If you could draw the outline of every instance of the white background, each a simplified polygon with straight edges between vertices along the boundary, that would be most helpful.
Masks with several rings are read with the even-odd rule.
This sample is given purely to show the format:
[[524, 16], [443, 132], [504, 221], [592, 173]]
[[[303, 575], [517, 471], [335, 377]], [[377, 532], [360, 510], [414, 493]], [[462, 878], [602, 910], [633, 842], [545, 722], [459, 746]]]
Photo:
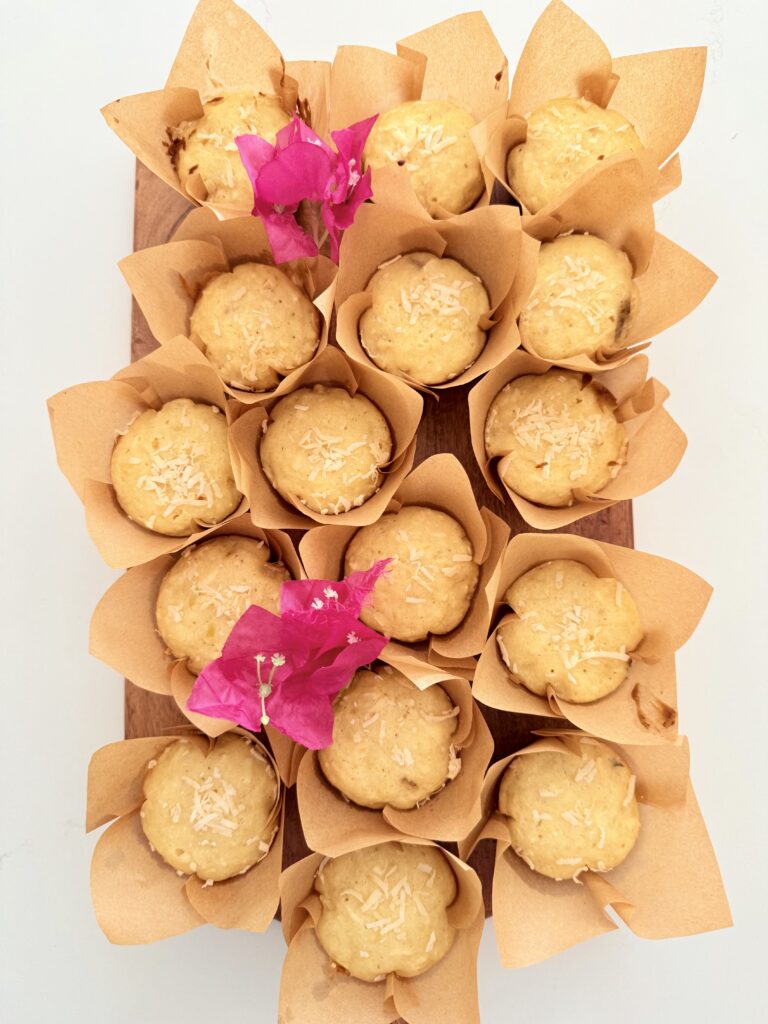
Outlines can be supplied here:
[[[193, 5], [191, 0], [2, 0], [0, 207], [3, 425], [2, 572], [2, 753], [0, 877], [2, 884], [2, 1004], [6, 1024], [73, 1022], [274, 1021], [283, 944], [277, 925], [259, 937], [205, 929], [149, 947], [110, 947], [96, 926], [89, 904], [88, 869], [94, 838], [83, 835], [86, 764], [93, 749], [122, 736], [122, 686], [115, 674], [86, 655], [89, 612], [112, 579], [86, 536], [81, 508], [55, 465], [43, 398], [69, 384], [109, 376], [127, 360], [129, 340], [129, 294], [114, 263], [132, 249], [133, 157], [102, 123], [98, 108], [112, 98], [161, 87]], [[578, 0], [577, 10], [599, 31], [615, 55], [705, 42], [711, 55], [699, 117], [682, 148], [685, 184], [657, 208], [659, 227], [720, 272], [720, 283], [698, 311], [654, 343], [652, 369], [673, 391], [668, 407], [690, 435], [690, 449], [673, 479], [635, 504], [637, 547], [672, 558], [703, 574], [717, 588], [709, 611], [678, 660], [683, 727], [692, 740], [692, 775], [719, 857], [737, 925], [733, 930], [663, 943], [642, 942], [623, 929], [516, 974], [500, 968], [490, 928], [486, 930], [479, 967], [483, 1024], [523, 1018], [536, 1022], [757, 1021], [764, 1011], [765, 813], [765, 606], [764, 485], [766, 362], [765, 84], [766, 18], [762, 0]], [[463, 9], [461, 3], [347, 0], [324, 3], [245, 2], [289, 58], [331, 58], [337, 42], [393, 46], [396, 39]], [[484, 8], [513, 66], [543, 0], [486, 0]]]

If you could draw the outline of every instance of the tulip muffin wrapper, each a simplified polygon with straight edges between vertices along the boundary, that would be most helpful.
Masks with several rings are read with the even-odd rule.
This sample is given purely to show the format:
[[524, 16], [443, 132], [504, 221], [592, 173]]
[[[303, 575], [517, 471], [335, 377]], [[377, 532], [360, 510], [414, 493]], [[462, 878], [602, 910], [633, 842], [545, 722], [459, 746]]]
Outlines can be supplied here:
[[372, 303], [369, 281], [381, 265], [414, 251], [428, 251], [439, 257], [454, 259], [481, 280], [489, 295], [491, 312], [477, 325], [488, 334], [484, 347], [475, 361], [455, 378], [442, 384], [424, 385], [403, 373], [396, 374], [414, 388], [429, 392], [462, 385], [485, 373], [521, 344], [516, 320], [535, 280], [537, 244], [532, 237], [522, 232], [519, 213], [509, 206], [491, 206], [472, 210], [458, 217], [433, 221], [417, 201], [389, 205], [378, 203], [362, 206], [353, 225], [345, 234], [341, 248], [341, 267], [338, 279], [336, 341], [350, 358], [366, 366], [375, 367], [360, 339], [359, 320]]
[[[188, 710], [187, 705], [196, 677], [188, 668], [184, 659], [175, 658], [168, 650], [158, 631], [155, 612], [158, 593], [164, 577], [178, 561], [179, 555], [167, 554], [144, 564], [131, 568], [112, 585], [99, 602], [91, 619], [89, 646], [90, 653], [104, 662], [138, 686], [150, 692], [172, 696], [179, 709], [192, 724], [209, 737], [215, 737], [232, 728], [234, 723], [208, 717]], [[205, 539], [226, 536], [246, 537], [265, 543], [271, 552], [270, 562], [283, 562], [293, 579], [302, 579], [305, 575], [291, 539], [282, 531], [266, 531], [254, 526], [248, 514], [215, 528]]]
[[388, 422], [393, 442], [391, 459], [382, 471], [384, 479], [380, 489], [358, 507], [337, 515], [324, 515], [304, 506], [288, 504], [273, 488], [262, 469], [259, 453], [260, 442], [274, 401], [251, 407], [236, 420], [231, 433], [236, 486], [248, 497], [254, 524], [271, 529], [310, 529], [318, 523], [361, 526], [375, 522], [381, 515], [395, 491], [412, 466], [415, 454], [416, 432], [422, 415], [423, 399], [403, 382], [378, 370], [349, 362], [338, 349], [328, 347], [299, 372], [281, 398], [303, 387], [311, 387], [317, 384], [343, 388], [351, 395], [359, 393], [376, 405]]
[[203, 525], [190, 536], [168, 536], [153, 532], [130, 519], [118, 504], [111, 478], [111, 459], [116, 441], [139, 415], [178, 398], [185, 398], [219, 408], [231, 426], [238, 407], [225, 393], [219, 377], [197, 347], [186, 338], [178, 337], [120, 371], [109, 380], [85, 383], [64, 390], [49, 400], [48, 407], [59, 466], [84, 505], [87, 529], [105, 562], [114, 569], [135, 566], [187, 547], [244, 513], [249, 506], [244, 496], [236, 510], [220, 524]]
[[327, 131], [327, 118], [330, 66], [324, 62], [309, 61], [286, 63], [272, 40], [246, 12], [229, 0], [200, 0], [193, 14], [163, 89], [122, 98], [104, 107], [102, 113], [109, 126], [129, 147], [141, 162], [173, 189], [195, 204], [207, 206], [221, 219], [247, 215], [251, 209], [207, 201], [207, 190], [199, 174], [192, 175], [186, 188], [181, 182], [172, 157], [170, 130], [185, 121], [198, 120], [203, 114], [202, 103], [223, 92], [244, 90], [278, 96], [288, 114], [296, 108], [305, 118], [311, 114], [313, 126], [320, 134]]
[[[397, 42], [397, 55], [366, 46], [339, 46], [330, 72], [330, 123], [333, 130], [387, 111], [403, 103], [421, 99], [450, 99], [470, 110], [477, 120], [471, 134], [481, 160], [490, 135], [505, 116], [508, 91], [508, 62], [482, 12], [467, 12], [448, 19]], [[418, 202], [406, 169], [394, 165], [372, 169], [373, 202]], [[493, 184], [491, 180], [474, 207], [488, 205]], [[440, 216], [450, 216], [447, 211], [438, 212]]]
[[546, 373], [553, 366], [523, 351], [516, 351], [482, 379], [469, 393], [470, 434], [476, 459], [491, 490], [500, 498], [506, 493], [526, 523], [539, 530], [553, 530], [570, 524], [601, 509], [648, 492], [670, 477], [681, 460], [687, 444], [685, 435], [663, 406], [670, 392], [654, 378], [647, 379], [648, 361], [644, 355], [637, 356], [624, 365], [601, 373], [594, 382], [614, 396], [617, 416], [624, 426], [629, 440], [626, 461], [617, 475], [598, 494], [574, 489], [574, 503], [565, 507], [547, 507], [533, 503], [510, 489], [501, 479], [504, 463], [510, 456], [487, 458], [485, 446], [485, 424], [492, 401], [505, 385], [520, 376]]
[[649, 340], [684, 318], [701, 303], [718, 278], [712, 271], [687, 251], [656, 231], [653, 207], [641, 163], [635, 159], [625, 159], [604, 167], [575, 185], [561, 200], [544, 212], [525, 218], [524, 232], [541, 243], [550, 242], [559, 236], [574, 233], [595, 235], [628, 255], [633, 267], [633, 280], [636, 291], [622, 349], [607, 357], [582, 355], [554, 360], [542, 356], [521, 336], [521, 345], [533, 355], [547, 362], [579, 371], [596, 373], [623, 365], [648, 345]]
[[[413, 645], [391, 640], [385, 651], [403, 663], [392, 663], [420, 687], [439, 681], [433, 677], [434, 670], [480, 653], [490, 628], [501, 556], [509, 534], [509, 526], [488, 510], [478, 507], [468, 475], [454, 455], [442, 453], [430, 457], [410, 472], [400, 484], [383, 512], [395, 513], [405, 506], [423, 506], [450, 514], [462, 527], [470, 540], [479, 573], [478, 582], [469, 610], [460, 624], [451, 632], [443, 636], [432, 635], [425, 641]], [[299, 548], [309, 578], [340, 579], [344, 576], [344, 558], [348, 545], [357, 531], [356, 527], [339, 527], [328, 525], [310, 531], [301, 539]]]
[[514, 758], [567, 747], [571, 738], [585, 735], [576, 731], [541, 730], [542, 739], [492, 765], [486, 777], [482, 797], [484, 823], [458, 847], [465, 860], [484, 838], [497, 841], [492, 896], [494, 929], [503, 966], [515, 969], [539, 962], [582, 942], [618, 928], [605, 911], [609, 907], [639, 938], [656, 939], [690, 935], [731, 926], [732, 921], [715, 855], [689, 779], [689, 755], [687, 741], [681, 737], [674, 744], [613, 746], [635, 774], [641, 826], [637, 842], [623, 863], [604, 875], [589, 871], [579, 874], [578, 881], [556, 881], [533, 871], [512, 849], [508, 825], [498, 809], [498, 788], [504, 772]]
[[251, 740], [274, 770], [278, 789], [271, 820], [275, 830], [268, 853], [242, 875], [206, 886], [196, 875], [181, 876], [151, 849], [140, 822], [139, 811], [143, 801], [143, 783], [149, 763], [178, 739], [200, 744], [202, 751], [210, 750], [211, 740], [193, 731], [157, 737], [124, 740], [104, 746], [94, 754], [89, 765], [86, 832], [112, 822], [99, 839], [94, 850], [91, 869], [91, 893], [96, 917], [107, 938], [115, 944], [145, 944], [178, 935], [207, 923], [223, 928], [260, 932], [266, 930], [278, 907], [284, 831], [283, 783], [277, 762], [260, 742], [244, 730], [235, 731]]
[[[163, 344], [180, 335], [188, 337], [206, 354], [202, 340], [192, 336], [190, 318], [198, 298], [206, 284], [220, 274], [230, 272], [235, 266], [247, 262], [275, 265], [263, 223], [258, 218], [248, 217], [219, 221], [210, 210], [198, 209], [190, 212], [168, 243], [135, 252], [120, 262], [119, 266], [154, 336]], [[337, 267], [324, 256], [281, 264], [279, 268], [313, 303], [320, 315], [322, 328], [315, 356], [327, 347]], [[287, 374], [273, 390], [262, 392], [250, 391], [223, 383], [224, 392], [245, 405], [263, 402], [289, 391], [298, 369]]]
[[[691, 128], [700, 99], [706, 62], [706, 47], [688, 47], [614, 58], [598, 35], [564, 3], [553, 0], [538, 19], [524, 47], [512, 80], [506, 119], [494, 130], [483, 153], [487, 185], [497, 179], [512, 196], [505, 169], [509, 150], [526, 140], [528, 114], [549, 101], [563, 97], [582, 97], [602, 107], [619, 111], [635, 128], [645, 149], [634, 155], [641, 160], [654, 202], [678, 186], [681, 180], [680, 165], [676, 150]], [[607, 159], [604, 166], [627, 159], [621, 155]], [[579, 184], [601, 169], [595, 168], [579, 179]]]
[[[480, 793], [484, 776], [493, 753], [494, 741], [479, 708], [473, 699], [470, 683], [466, 679], [454, 678], [439, 683], [459, 711], [456, 731], [450, 741], [461, 761], [461, 769], [456, 777], [446, 782], [440, 790], [410, 810], [402, 810], [388, 805], [379, 810], [359, 806], [346, 799], [324, 776], [316, 751], [307, 750], [300, 762], [297, 779], [297, 795], [300, 817], [306, 842], [313, 851], [329, 854], [336, 846], [339, 836], [357, 837], [371, 827], [387, 829], [392, 840], [403, 834], [439, 841], [455, 841], [467, 835], [480, 819]], [[389, 664], [385, 651], [378, 660]]]
[[448, 920], [458, 931], [448, 954], [424, 974], [408, 979], [390, 973], [380, 982], [363, 982], [337, 970], [314, 933], [321, 914], [320, 898], [313, 888], [314, 877], [327, 858], [392, 840], [420, 846], [436, 846], [428, 840], [404, 835], [393, 836], [381, 818], [353, 836], [338, 835], [334, 848], [325, 856], [317, 852], [285, 869], [280, 881], [283, 932], [288, 946], [280, 986], [279, 1017], [295, 1024], [317, 1024], [318, 1014], [335, 1024], [389, 1024], [401, 1016], [411, 1024], [442, 1024], [449, 1020], [458, 1024], [479, 1024], [477, 985], [477, 957], [484, 921], [481, 881], [472, 868], [443, 849], [456, 877], [457, 895], [448, 912]]
[[[477, 666], [473, 684], [473, 695], [482, 704], [509, 712], [565, 719], [589, 734], [606, 740], [637, 745], [673, 741], [677, 738], [677, 710], [674, 653], [689, 639], [701, 619], [713, 589], [693, 572], [671, 561], [639, 551], [573, 535], [519, 534], [512, 539], [502, 559], [494, 611], [507, 610], [489, 637]], [[538, 696], [513, 679], [500, 654], [496, 632], [506, 622], [516, 617], [505, 602], [504, 595], [514, 582], [537, 565], [562, 558], [584, 564], [599, 577], [617, 579], [637, 605], [645, 637], [632, 654], [628, 676], [616, 690], [595, 702], [578, 704], [560, 698], [550, 691], [547, 697]]]

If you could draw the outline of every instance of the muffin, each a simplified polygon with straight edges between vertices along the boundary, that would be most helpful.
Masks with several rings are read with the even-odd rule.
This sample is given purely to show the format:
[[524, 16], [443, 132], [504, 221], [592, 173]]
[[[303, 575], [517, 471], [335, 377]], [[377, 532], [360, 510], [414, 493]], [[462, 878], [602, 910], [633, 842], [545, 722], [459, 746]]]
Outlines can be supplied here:
[[496, 635], [501, 655], [514, 679], [535, 694], [545, 697], [550, 689], [559, 697], [574, 703], [587, 703], [603, 697], [617, 689], [626, 678], [630, 667], [630, 656], [644, 638], [637, 606], [628, 591], [614, 578], [597, 576], [584, 564], [570, 560], [555, 560], [537, 566], [518, 578], [506, 592], [503, 600], [517, 613], [500, 627]]
[[334, 701], [333, 745], [318, 751], [318, 760], [324, 775], [346, 798], [363, 807], [378, 809], [388, 805], [401, 810], [412, 809], [432, 796], [459, 773], [461, 764], [451, 741], [457, 727], [458, 709], [438, 684], [421, 690], [400, 672], [386, 665], [376, 665], [375, 670], [364, 669], [357, 672], [348, 687]]
[[521, 337], [525, 347], [545, 359], [556, 361], [580, 355], [609, 357], [624, 347], [629, 320], [636, 297], [632, 264], [626, 254], [598, 237], [584, 234], [559, 236], [540, 247], [535, 286], [519, 319]]
[[255, 604], [275, 614], [279, 613], [279, 597], [282, 584], [292, 576], [282, 564], [269, 561], [270, 551], [265, 542], [236, 535], [214, 538], [186, 550], [162, 579], [156, 602], [156, 620], [159, 633], [174, 658], [184, 659], [190, 672], [197, 674], [218, 657], [234, 625], [248, 607]]
[[253, 205], [253, 188], [240, 158], [235, 138], [244, 134], [255, 134], [274, 144], [278, 131], [290, 123], [291, 119], [276, 96], [246, 92], [224, 93], [203, 103], [203, 116], [197, 120], [183, 122], [170, 132], [176, 167], [182, 186], [186, 187], [191, 176], [196, 173], [200, 175], [206, 188], [208, 201], [249, 210]]
[[642, 144], [632, 125], [617, 111], [603, 108], [585, 99], [568, 97], [551, 100], [528, 115], [527, 139], [511, 150], [507, 158], [507, 174], [510, 188], [532, 214], [556, 200], [580, 177], [599, 162], [619, 154], [628, 154], [643, 149]]
[[277, 827], [276, 810], [279, 794], [279, 785], [273, 769], [254, 744], [239, 735], [227, 734], [217, 739], [208, 754], [206, 743], [182, 739], [171, 744], [154, 760], [149, 762], [143, 789], [145, 799], [140, 812], [141, 825], [151, 848], [180, 874], [196, 874], [198, 878], [211, 883], [242, 874], [265, 856], [269, 849]]
[[554, 369], [543, 374], [518, 377], [506, 385], [492, 402], [485, 425], [485, 445], [488, 458], [507, 455], [500, 468], [501, 477], [510, 490], [542, 506], [565, 507], [574, 503], [574, 490], [596, 494], [616, 476], [626, 461], [627, 440], [626, 431], [616, 416], [614, 399], [606, 390], [577, 373]]
[[440, 208], [452, 214], [459, 214], [469, 209], [483, 193], [484, 184], [479, 157], [470, 133], [476, 121], [468, 111], [451, 100], [430, 99], [406, 102], [380, 114], [369, 135], [364, 151], [364, 165], [374, 168], [395, 164], [406, 167], [417, 198], [430, 213]]
[[240, 504], [242, 496], [235, 486], [228, 445], [228, 425], [225, 417], [217, 407], [194, 402], [189, 399], [174, 399], [157, 410], [148, 410], [137, 417], [117, 440], [111, 458], [111, 477], [118, 503], [129, 518], [157, 533], [169, 536], [187, 536], [203, 525], [214, 525], [226, 519]]
[[474, 363], [486, 344], [486, 331], [479, 326], [490, 314], [490, 302], [487, 291], [479, 278], [453, 259], [441, 258], [429, 252], [414, 252], [383, 264], [367, 284], [373, 303], [362, 315], [359, 326], [361, 343], [374, 363], [387, 372], [406, 375], [421, 384], [439, 384], [452, 380]]
[[360, 506], [379, 490], [383, 479], [382, 470], [392, 456], [392, 437], [385, 417], [369, 399], [359, 393], [352, 396], [342, 388], [317, 385], [297, 390], [275, 404], [261, 441], [260, 452], [262, 466], [271, 485], [287, 501], [323, 515], [336, 515]]
[[471, 542], [459, 522], [444, 512], [421, 506], [406, 506], [396, 513], [386, 513], [374, 524], [358, 529], [345, 553], [344, 574], [367, 570], [378, 560], [392, 559], [385, 574], [376, 582], [372, 599], [363, 609], [360, 617], [366, 625], [396, 640], [409, 643], [422, 641], [429, 635], [444, 635], [459, 626], [469, 610], [478, 583], [479, 567], [475, 562]]
[[253, 391], [273, 390], [285, 375], [310, 361], [314, 355], [320, 340], [321, 320], [319, 312], [304, 292], [277, 267], [251, 262], [236, 266], [231, 272], [219, 274], [208, 282], [197, 299], [190, 319], [191, 337], [202, 343], [207, 357], [224, 380], [232, 386]]
[[448, 920], [447, 910], [456, 898], [457, 886], [454, 872], [442, 851], [435, 847], [394, 842], [387, 842], [329, 859], [321, 866], [315, 879], [315, 890], [319, 893], [322, 910], [316, 929], [317, 938], [334, 965], [360, 980], [371, 982], [381, 980], [390, 972], [403, 977], [414, 977], [428, 970], [449, 952], [457, 932]]
[[514, 758], [503, 775], [499, 792], [499, 811], [506, 817], [513, 849], [535, 872], [556, 880], [575, 878], [583, 871], [607, 872], [623, 862], [639, 837], [640, 821], [635, 792], [635, 776], [613, 749], [592, 739], [570, 737], [567, 749], [526, 753]]

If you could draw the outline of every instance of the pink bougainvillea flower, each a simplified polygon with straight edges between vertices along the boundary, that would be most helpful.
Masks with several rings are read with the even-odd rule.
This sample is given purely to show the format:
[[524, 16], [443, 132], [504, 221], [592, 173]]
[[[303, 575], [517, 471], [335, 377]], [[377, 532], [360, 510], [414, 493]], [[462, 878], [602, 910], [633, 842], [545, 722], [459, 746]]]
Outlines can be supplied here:
[[362, 171], [363, 148], [377, 115], [331, 134], [336, 151], [295, 115], [290, 123], [278, 132], [274, 146], [257, 135], [242, 135], [235, 139], [242, 162], [252, 183], [254, 194], [253, 215], [263, 219], [275, 259], [279, 263], [297, 258], [317, 255], [326, 237], [312, 237], [300, 227], [295, 216], [301, 203], [312, 205], [330, 241], [331, 258], [338, 263], [339, 245], [343, 231], [350, 226], [360, 205], [372, 196], [370, 170]]
[[280, 615], [275, 615], [256, 605], [249, 607], [234, 626], [220, 656], [199, 674], [186, 706], [192, 711], [234, 722], [256, 733], [268, 723], [306, 747], [317, 750], [332, 743], [334, 697], [346, 686], [358, 668], [375, 660], [389, 639], [362, 624], [358, 616], [390, 560], [382, 560], [366, 572], [354, 573], [340, 582], [320, 580], [286, 581], [280, 591]]

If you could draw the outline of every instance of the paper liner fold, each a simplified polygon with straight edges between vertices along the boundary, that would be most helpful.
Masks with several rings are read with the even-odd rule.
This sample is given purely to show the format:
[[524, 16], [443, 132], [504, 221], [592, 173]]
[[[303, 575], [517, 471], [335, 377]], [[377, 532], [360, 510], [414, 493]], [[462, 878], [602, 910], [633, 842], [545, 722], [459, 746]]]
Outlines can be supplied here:
[[[451, 99], [470, 110], [477, 120], [472, 136], [482, 161], [483, 150], [493, 128], [504, 116], [508, 91], [508, 63], [484, 15], [477, 11], [457, 15], [399, 41], [396, 55], [365, 46], [340, 46], [336, 53], [330, 75], [330, 119], [332, 128], [338, 128], [386, 111], [402, 103], [420, 99]], [[373, 168], [372, 181], [375, 203], [397, 196], [408, 202], [418, 203], [405, 167]], [[487, 187], [474, 206], [488, 205], [490, 195]], [[448, 215], [446, 211], [436, 211], [438, 216]]]
[[[403, 834], [439, 841], [454, 841], [464, 837], [480, 819], [480, 794], [483, 778], [493, 753], [493, 738], [472, 696], [469, 681], [453, 677], [440, 683], [455, 707], [460, 709], [452, 742], [461, 761], [460, 773], [429, 799], [411, 810], [401, 810], [388, 806], [380, 810], [365, 808], [350, 802], [325, 778], [315, 751], [307, 751], [301, 760], [297, 781], [297, 794], [301, 823], [306, 841], [312, 850], [329, 855], [342, 849], [355, 849], [371, 830], [385, 829], [393, 840]], [[385, 651], [379, 659], [388, 664]]]
[[519, 213], [509, 206], [497, 205], [472, 210], [460, 216], [434, 221], [420, 208], [399, 203], [396, 207], [380, 201], [360, 208], [353, 226], [347, 230], [342, 242], [337, 294], [336, 341], [348, 356], [360, 364], [375, 367], [360, 341], [359, 320], [373, 302], [367, 285], [379, 266], [397, 256], [416, 251], [428, 251], [439, 257], [454, 259], [480, 278], [490, 297], [490, 314], [481, 325], [487, 332], [486, 344], [475, 362], [456, 377], [445, 383], [426, 386], [403, 373], [396, 374], [413, 387], [426, 391], [439, 390], [464, 384], [487, 372], [520, 345], [516, 319], [535, 280], [538, 244], [522, 231]]
[[503, 773], [515, 756], [535, 756], [537, 751], [558, 749], [579, 733], [552, 731], [542, 740], [494, 764], [486, 776], [482, 798], [485, 822], [459, 846], [464, 858], [485, 838], [497, 841], [493, 885], [493, 923], [502, 963], [509, 968], [528, 966], [617, 927], [604, 911], [609, 905], [627, 926], [640, 938], [665, 938], [698, 933], [730, 926], [732, 922], [716, 859], [688, 777], [688, 746], [683, 737], [670, 746], [613, 746], [636, 774], [641, 826], [639, 839], [623, 864], [603, 875], [585, 871], [578, 881], [555, 881], [532, 871], [512, 850], [506, 822], [497, 809], [497, 791]]
[[[201, 291], [212, 278], [244, 262], [255, 262], [274, 266], [274, 261], [262, 220], [247, 216], [220, 222], [210, 210], [198, 209], [190, 212], [168, 243], [140, 250], [120, 261], [119, 266], [155, 338], [163, 344], [180, 335], [188, 337], [205, 353], [204, 344], [191, 333], [190, 318]], [[321, 332], [315, 356], [327, 346], [337, 267], [324, 256], [282, 263], [279, 269], [310, 298], [320, 314]], [[255, 404], [283, 394], [289, 389], [298, 370], [294, 370], [286, 375], [274, 389], [262, 392], [248, 391], [222, 382], [224, 391], [230, 396], [245, 404]]]
[[278, 789], [272, 818], [276, 830], [268, 854], [242, 875], [205, 887], [196, 876], [180, 876], [151, 849], [139, 821], [147, 763], [173, 742], [183, 738], [208, 751], [210, 743], [208, 738], [192, 733], [123, 741], [104, 746], [92, 756], [88, 772], [87, 831], [116, 819], [100, 837], [94, 850], [91, 871], [91, 894], [97, 921], [109, 940], [117, 944], [144, 944], [177, 935], [207, 923], [223, 928], [264, 931], [278, 908], [284, 825], [283, 794], [280, 774], [268, 750], [248, 733], [237, 730], [253, 742], [275, 770]]
[[[188, 669], [184, 660], [174, 659], [157, 630], [155, 611], [158, 592], [163, 579], [176, 562], [177, 556], [169, 554], [130, 569], [109, 588], [95, 609], [90, 624], [89, 651], [136, 685], [151, 692], [173, 696], [185, 717], [208, 736], [218, 736], [232, 724], [191, 712], [185, 706], [196, 677]], [[265, 542], [271, 551], [270, 561], [281, 561], [288, 569], [294, 579], [304, 578], [304, 572], [292, 542], [288, 535], [279, 531], [265, 531], [255, 527], [247, 514], [213, 529], [205, 539], [223, 536], [242, 536]]]
[[[621, 743], [641, 744], [674, 741], [677, 735], [677, 708], [674, 653], [689, 639], [704, 612], [713, 589], [693, 572], [671, 561], [638, 551], [574, 535], [519, 534], [512, 539], [501, 562], [495, 608], [507, 611], [491, 633], [479, 660], [473, 683], [473, 696], [481, 703], [504, 711], [565, 719], [594, 736]], [[554, 696], [540, 697], [513, 680], [500, 655], [496, 635], [501, 624], [514, 617], [503, 599], [507, 590], [521, 576], [536, 566], [559, 558], [583, 563], [599, 577], [617, 579], [637, 604], [644, 633], [643, 641], [633, 653], [628, 678], [612, 693], [592, 703], [576, 704]]]
[[711, 270], [689, 253], [656, 231], [651, 197], [641, 163], [635, 159], [625, 159], [600, 168], [574, 185], [557, 203], [540, 213], [525, 219], [524, 232], [540, 242], [550, 242], [560, 235], [572, 232], [595, 235], [628, 254], [633, 266], [636, 291], [622, 349], [607, 357], [582, 355], [555, 360], [542, 356], [521, 336], [522, 346], [537, 358], [575, 370], [593, 373], [622, 365], [647, 346], [646, 342], [685, 317], [701, 303], [718, 278]]
[[272, 402], [251, 407], [238, 418], [231, 432], [236, 485], [248, 498], [254, 523], [264, 528], [279, 529], [310, 529], [318, 523], [361, 526], [376, 521], [384, 510], [394, 492], [411, 467], [415, 453], [415, 435], [422, 414], [423, 400], [400, 380], [375, 369], [352, 363], [337, 349], [329, 347], [296, 374], [285, 394], [318, 384], [344, 388], [352, 395], [359, 392], [375, 404], [387, 419], [393, 439], [393, 451], [380, 489], [359, 507], [338, 515], [323, 515], [303, 506], [291, 506], [273, 489], [261, 467], [259, 449], [264, 424], [268, 422]]
[[206, 189], [199, 174], [191, 176], [187, 187], [182, 185], [172, 159], [169, 130], [184, 121], [202, 117], [202, 102], [224, 92], [243, 90], [278, 96], [288, 114], [296, 108], [306, 117], [313, 111], [319, 130], [327, 129], [329, 64], [316, 61], [294, 62], [287, 66], [274, 42], [247, 13], [229, 0], [200, 0], [193, 14], [172, 67], [164, 89], [122, 98], [104, 107], [102, 113], [107, 123], [145, 165], [163, 181], [190, 201], [208, 207], [220, 218], [247, 215], [251, 209], [208, 202]]
[[685, 434], [662, 406], [670, 392], [654, 378], [647, 379], [648, 359], [641, 354], [622, 365], [600, 374], [596, 382], [614, 396], [617, 404], [617, 416], [624, 424], [628, 438], [627, 461], [615, 478], [597, 494], [574, 490], [574, 503], [566, 507], [551, 508], [535, 504], [512, 491], [500, 480], [505, 458], [488, 460], [485, 449], [484, 435], [486, 418], [493, 400], [506, 384], [519, 376], [546, 373], [552, 366], [524, 351], [516, 351], [475, 385], [468, 395], [471, 440], [474, 453], [488, 486], [500, 499], [506, 493], [526, 523], [540, 530], [554, 530], [574, 522], [601, 509], [648, 492], [670, 477], [681, 460], [687, 444]]
[[[386, 659], [418, 686], [423, 687], [450, 677], [454, 663], [470, 658], [482, 650], [490, 625], [496, 591], [500, 558], [509, 535], [509, 527], [486, 508], [478, 508], [469, 478], [456, 457], [451, 454], [443, 453], [432, 456], [421, 463], [401, 481], [383, 512], [397, 512], [405, 505], [419, 505], [446, 512], [460, 523], [472, 544], [474, 559], [480, 570], [474, 597], [465, 618], [452, 632], [441, 636], [433, 635], [421, 643], [408, 644], [392, 640], [385, 650]], [[345, 552], [356, 531], [356, 527], [326, 525], [304, 534], [299, 546], [301, 557], [310, 578], [339, 580], [343, 577]], [[448, 672], [435, 674], [435, 670], [443, 668]]]
[[152, 532], [130, 519], [118, 504], [111, 481], [110, 462], [116, 439], [139, 414], [178, 398], [187, 398], [221, 408], [230, 424], [237, 408], [226, 396], [220, 380], [200, 351], [187, 338], [177, 337], [149, 355], [118, 372], [111, 380], [87, 383], [68, 388], [49, 399], [48, 406], [58, 463], [84, 505], [88, 530], [103, 560], [114, 569], [135, 566], [186, 547], [243, 514], [248, 508], [245, 497], [233, 513], [214, 527], [201, 527], [188, 537], [171, 537]]
[[[512, 194], [507, 180], [506, 163], [509, 150], [526, 139], [526, 117], [545, 102], [562, 97], [583, 97], [598, 105], [619, 111], [636, 129], [645, 149], [639, 155], [654, 202], [680, 183], [679, 160], [673, 155], [692, 125], [702, 91], [706, 59], [706, 47], [694, 47], [640, 54], [614, 59], [598, 35], [566, 5], [556, 0], [548, 5], [532, 29], [513, 76], [506, 118], [496, 129], [483, 152], [486, 172]], [[626, 159], [620, 155], [605, 161], [606, 165]]]
[[[313, 890], [313, 879], [323, 860], [322, 855], [315, 853], [289, 867], [281, 876], [282, 925], [288, 948], [281, 977], [279, 1019], [294, 1024], [317, 1024], [318, 1018], [338, 1024], [389, 1024], [401, 1016], [411, 1024], [442, 1024], [449, 1020], [458, 1024], [479, 1024], [476, 965], [484, 918], [480, 880], [472, 868], [443, 850], [456, 876], [458, 893], [448, 917], [458, 932], [449, 953], [431, 969], [418, 977], [407, 979], [392, 975], [377, 983], [366, 983], [335, 970], [316, 937], [315, 928], [321, 909], [319, 897]], [[354, 848], [365, 848], [392, 838], [387, 829], [371, 829], [365, 840], [356, 844]], [[420, 845], [435, 845], [426, 840], [399, 835], [396, 841]]]

